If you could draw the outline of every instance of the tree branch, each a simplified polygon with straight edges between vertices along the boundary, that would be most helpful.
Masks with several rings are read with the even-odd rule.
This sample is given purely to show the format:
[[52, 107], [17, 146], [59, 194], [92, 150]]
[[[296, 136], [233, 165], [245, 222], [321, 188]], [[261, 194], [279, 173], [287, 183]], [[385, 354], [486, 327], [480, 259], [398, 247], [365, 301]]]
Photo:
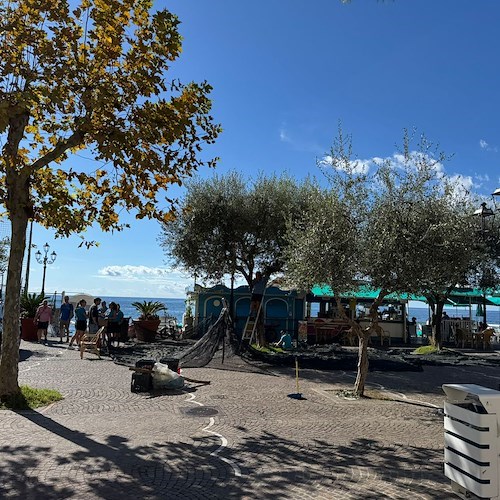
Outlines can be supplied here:
[[67, 140], [60, 140], [53, 149], [37, 160], [31, 164], [30, 169], [35, 170], [41, 169], [57, 159], [68, 150], [81, 144], [85, 136], [85, 134], [81, 129], [77, 129]]

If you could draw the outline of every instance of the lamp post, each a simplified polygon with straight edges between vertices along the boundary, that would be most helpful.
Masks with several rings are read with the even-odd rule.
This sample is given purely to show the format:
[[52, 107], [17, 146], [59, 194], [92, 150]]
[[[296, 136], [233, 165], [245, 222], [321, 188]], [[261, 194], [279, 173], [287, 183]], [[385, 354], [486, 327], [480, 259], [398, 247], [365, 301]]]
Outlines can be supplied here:
[[[481, 236], [484, 242], [491, 242], [493, 237], [498, 240], [498, 235], [496, 237], [493, 233], [494, 227], [493, 223], [489, 224], [487, 220], [494, 220], [495, 212], [499, 212], [500, 209], [497, 205], [495, 198], [496, 196], [500, 196], [500, 188], [497, 188], [492, 194], [494, 209], [488, 207], [486, 202], [481, 203], [480, 208], [474, 212], [474, 215], [480, 217], [480, 228]], [[486, 303], [486, 291], [483, 291], [483, 323], [485, 328], [487, 324]], [[494, 242], [498, 245], [498, 241]], [[483, 280], [484, 282], [484, 275]]]
[[48, 243], [43, 246], [44, 252], [43, 258], [41, 253], [39, 249], [35, 255], [36, 259], [39, 264], [43, 264], [43, 272], [42, 287], [41, 294], [44, 295], [44, 291], [46, 274], [46, 268], [48, 264], [53, 264], [56, 259], [57, 255], [55, 251], [51, 253], [49, 258], [48, 254], [50, 247]]

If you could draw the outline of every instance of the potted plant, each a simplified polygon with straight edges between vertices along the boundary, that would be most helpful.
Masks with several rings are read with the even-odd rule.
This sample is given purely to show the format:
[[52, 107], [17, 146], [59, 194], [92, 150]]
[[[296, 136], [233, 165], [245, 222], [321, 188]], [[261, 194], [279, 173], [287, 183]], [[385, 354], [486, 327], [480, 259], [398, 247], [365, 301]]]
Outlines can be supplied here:
[[133, 320], [134, 327], [136, 334], [137, 340], [145, 342], [150, 342], [154, 341], [158, 327], [160, 324], [159, 312], [163, 311], [167, 311], [167, 309], [163, 303], [156, 301], [147, 301], [145, 300], [141, 302], [134, 302], [131, 304], [139, 313], [139, 318]]
[[44, 294], [38, 294], [34, 293], [30, 294], [27, 292], [23, 292], [20, 299], [21, 319], [21, 338], [26, 341], [38, 341], [37, 332], [37, 325], [33, 322], [38, 308], [44, 300]]

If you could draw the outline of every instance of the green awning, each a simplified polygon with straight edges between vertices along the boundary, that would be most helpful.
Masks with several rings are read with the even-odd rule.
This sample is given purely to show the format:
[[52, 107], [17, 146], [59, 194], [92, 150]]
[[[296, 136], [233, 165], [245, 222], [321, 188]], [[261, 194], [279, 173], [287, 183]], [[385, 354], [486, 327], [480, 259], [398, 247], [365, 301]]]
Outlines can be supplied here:
[[487, 298], [488, 302], [490, 302], [495, 305], [500, 306], [500, 296], [488, 296]]
[[489, 296], [484, 297], [484, 292], [480, 289], [462, 288], [458, 288], [453, 290], [448, 299], [448, 302], [455, 306], [465, 306], [481, 304], [482, 305], [494, 305], [494, 303]]
[[[463, 288], [455, 288], [446, 301], [448, 304], [454, 306], [465, 306], [481, 304], [482, 306], [486, 301], [486, 305], [500, 305], [500, 296], [487, 296], [485, 300], [483, 292], [479, 289]], [[344, 298], [353, 298], [360, 300], [372, 301], [376, 299], [381, 289], [374, 289], [364, 285], [359, 287], [356, 291], [340, 294]], [[398, 294], [392, 293], [385, 297], [385, 300], [392, 300], [396, 301], [401, 300], [407, 300], [427, 302], [426, 296], [404, 293]], [[329, 285], [315, 285], [311, 290], [311, 294], [316, 297], [334, 297], [334, 293]]]
[[[375, 300], [380, 292], [380, 289], [374, 289], [364, 285], [359, 287], [357, 291], [350, 292], [341, 294], [341, 297], [346, 298], [354, 298], [358, 300]], [[404, 293], [398, 294], [392, 293], [387, 295], [384, 300], [390, 300], [399, 301], [412, 300], [425, 302], [426, 301], [425, 297], [412, 294]], [[311, 290], [311, 294], [317, 297], [333, 297], [335, 295], [330, 286], [326, 285], [316, 285]]]

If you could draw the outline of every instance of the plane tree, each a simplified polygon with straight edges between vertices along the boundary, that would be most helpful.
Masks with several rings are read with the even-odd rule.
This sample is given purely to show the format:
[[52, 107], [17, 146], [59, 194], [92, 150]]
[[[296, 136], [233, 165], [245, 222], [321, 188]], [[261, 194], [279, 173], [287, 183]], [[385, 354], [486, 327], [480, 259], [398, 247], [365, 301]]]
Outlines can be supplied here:
[[133, 212], [137, 218], [151, 218], [164, 221], [172, 216], [172, 199], [166, 198], [166, 189], [173, 184], [178, 185], [200, 167], [214, 164], [214, 160], [202, 159], [200, 153], [204, 146], [214, 141], [220, 130], [211, 117], [210, 86], [205, 82], [184, 84], [167, 74], [181, 52], [181, 37], [178, 30], [179, 19], [167, 10], [154, 10], [152, 0], [83, 0], [77, 5], [67, 0], [0, 0], [0, 134], [2, 147], [0, 159], [0, 202], [5, 206], [11, 225], [11, 240], [6, 287], [4, 330], [0, 363], [0, 399], [19, 393], [18, 370], [19, 306], [22, 267], [28, 220], [53, 228], [58, 236], [81, 234], [91, 225], [104, 231], [121, 230], [127, 226], [120, 219], [120, 213]]

